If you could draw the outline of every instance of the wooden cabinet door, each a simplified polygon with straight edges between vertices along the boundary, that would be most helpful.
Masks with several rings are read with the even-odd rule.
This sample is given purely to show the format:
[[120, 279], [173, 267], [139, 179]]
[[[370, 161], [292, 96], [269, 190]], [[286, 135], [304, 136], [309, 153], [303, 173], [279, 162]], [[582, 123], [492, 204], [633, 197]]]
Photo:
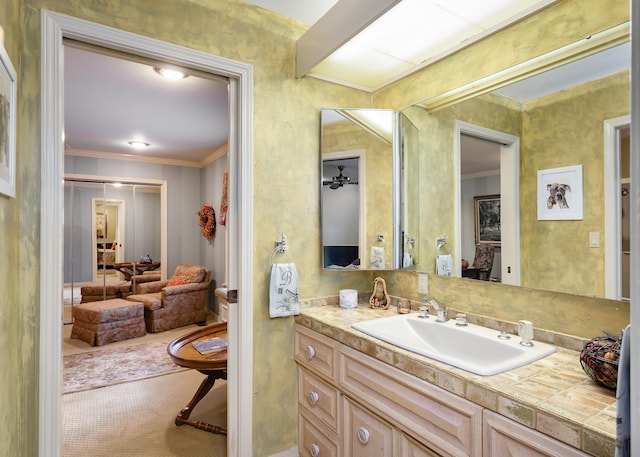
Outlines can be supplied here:
[[589, 457], [586, 453], [543, 434], [515, 422], [491, 411], [484, 411], [484, 449], [483, 456], [490, 457]]
[[344, 407], [344, 431], [343, 435], [344, 449], [344, 455], [351, 457], [391, 457], [394, 455], [393, 450], [393, 437], [394, 431], [392, 426], [352, 401], [346, 397], [343, 397]]
[[398, 440], [399, 443], [397, 457], [443, 457], [442, 455], [428, 448], [410, 437], [406, 435], [401, 433]]

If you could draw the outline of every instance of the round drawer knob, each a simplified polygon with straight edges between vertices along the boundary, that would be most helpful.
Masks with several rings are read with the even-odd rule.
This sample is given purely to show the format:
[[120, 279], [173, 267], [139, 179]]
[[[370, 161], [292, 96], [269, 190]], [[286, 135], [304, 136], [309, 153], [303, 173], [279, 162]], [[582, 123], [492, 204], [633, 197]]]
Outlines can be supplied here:
[[310, 448], [309, 448], [311, 456], [314, 457], [318, 457], [320, 454], [320, 449], [318, 445], [314, 443], [315, 444], [311, 444]]
[[316, 405], [319, 399], [319, 396], [317, 392], [313, 391], [311, 391], [308, 395], [308, 402], [312, 405]]
[[315, 357], [316, 353], [315, 349], [312, 346], [308, 346], [306, 349], [306, 355], [308, 359], [311, 359]]
[[357, 434], [358, 440], [359, 440], [361, 444], [366, 444], [369, 442], [370, 434], [368, 430], [364, 427], [359, 427]]

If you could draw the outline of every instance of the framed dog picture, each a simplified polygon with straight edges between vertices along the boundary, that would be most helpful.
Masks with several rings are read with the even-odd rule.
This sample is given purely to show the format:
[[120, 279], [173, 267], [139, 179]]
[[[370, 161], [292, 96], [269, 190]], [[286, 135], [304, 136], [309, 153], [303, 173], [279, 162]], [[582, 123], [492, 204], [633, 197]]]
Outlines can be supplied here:
[[538, 220], [583, 220], [583, 172], [582, 165], [576, 165], [551, 169], [539, 170], [537, 178], [537, 210]]
[[478, 196], [474, 197], [475, 244], [485, 243], [500, 246], [501, 244], [500, 195], [494, 195]]

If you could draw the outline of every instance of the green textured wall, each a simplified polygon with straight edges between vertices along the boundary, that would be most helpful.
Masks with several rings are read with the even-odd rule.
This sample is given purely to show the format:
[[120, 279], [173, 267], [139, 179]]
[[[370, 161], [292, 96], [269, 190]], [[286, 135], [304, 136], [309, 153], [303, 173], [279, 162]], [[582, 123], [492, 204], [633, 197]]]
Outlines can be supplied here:
[[[626, 71], [616, 75], [568, 89], [555, 96], [548, 96], [524, 104], [521, 162], [521, 258], [522, 284], [531, 287], [584, 295], [601, 297], [605, 296], [604, 242], [599, 249], [589, 247], [589, 232], [599, 232], [604, 238], [604, 120], [629, 114], [629, 75]], [[583, 165], [583, 219], [567, 221], [537, 221], [537, 171], [572, 165]]]
[[[23, 134], [17, 131], [16, 198], [0, 195], [0, 244], [2, 248], [0, 259], [0, 283], [2, 287], [2, 298], [0, 302], [0, 346], [4, 349], [0, 358], [0, 402], [2, 406], [0, 416], [0, 456], [37, 455], [37, 440], [33, 439], [37, 430], [36, 392], [37, 388], [37, 362], [36, 339], [37, 317], [33, 304], [38, 290], [38, 259], [33, 253], [38, 249], [37, 230], [32, 227], [39, 224], [36, 207], [39, 201], [29, 182], [21, 179], [29, 159], [20, 153], [28, 145]], [[18, 0], [6, 0], [0, 3], [0, 39], [17, 73], [18, 82], [17, 89], [19, 98], [22, 91], [20, 65], [20, 28]], [[24, 106], [18, 103], [16, 116], [22, 116]]]
[[[254, 70], [254, 259], [254, 390], [253, 455], [266, 456], [297, 445], [297, 426], [296, 369], [293, 359], [293, 319], [268, 319], [268, 277], [274, 240], [283, 232], [287, 235], [288, 252], [276, 260], [296, 262], [300, 279], [299, 290], [303, 297], [322, 296], [348, 286], [368, 284], [367, 274], [345, 275], [320, 272], [319, 211], [319, 112], [322, 107], [333, 106], [369, 107], [369, 94], [312, 79], [296, 80], [295, 75], [295, 39], [304, 32], [300, 25], [239, 1], [173, 1], [137, 0], [126, 2], [111, 0], [35, 0], [23, 2], [24, 27], [21, 54], [23, 61], [22, 99], [26, 109], [21, 124], [23, 133], [33, 145], [28, 153], [30, 168], [21, 179], [24, 185], [28, 181], [34, 196], [33, 211], [38, 218], [39, 145], [39, 111], [40, 9], [46, 9], [162, 40], [250, 64]], [[37, 341], [37, 328], [33, 327], [23, 341], [31, 346]], [[37, 384], [35, 372], [30, 372], [28, 390], [35, 393]], [[32, 313], [37, 313], [38, 298], [27, 304]], [[33, 274], [35, 283], [28, 289], [37, 296], [37, 275]], [[38, 229], [30, 228], [22, 237], [35, 235]], [[37, 431], [33, 427], [29, 439], [37, 442]], [[34, 253], [27, 261], [38, 264]], [[33, 357], [37, 353], [32, 346], [29, 354]]]

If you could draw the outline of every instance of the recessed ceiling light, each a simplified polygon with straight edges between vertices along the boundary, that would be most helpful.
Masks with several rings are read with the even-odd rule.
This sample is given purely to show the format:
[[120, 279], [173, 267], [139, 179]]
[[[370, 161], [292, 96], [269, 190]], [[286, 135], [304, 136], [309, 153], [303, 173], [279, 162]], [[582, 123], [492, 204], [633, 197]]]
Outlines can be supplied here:
[[179, 80], [188, 77], [188, 75], [181, 71], [173, 69], [165, 68], [154, 67], [154, 71], [165, 78], [171, 80]]
[[146, 142], [140, 141], [129, 141], [128, 144], [135, 149], [143, 149], [150, 146], [150, 144]]

